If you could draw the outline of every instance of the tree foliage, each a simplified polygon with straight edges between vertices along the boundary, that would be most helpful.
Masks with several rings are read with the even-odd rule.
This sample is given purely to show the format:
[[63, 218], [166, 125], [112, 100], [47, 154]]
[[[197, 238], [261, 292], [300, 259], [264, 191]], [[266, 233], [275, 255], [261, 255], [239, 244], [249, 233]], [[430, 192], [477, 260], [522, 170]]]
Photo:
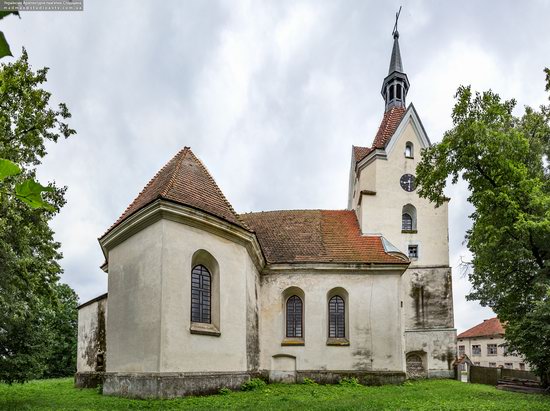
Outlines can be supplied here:
[[[0, 287], [0, 380], [11, 382], [40, 377], [56, 371], [49, 360], [60, 357], [56, 352], [59, 344], [60, 332], [66, 332], [74, 341], [76, 337], [76, 296], [58, 281], [61, 273], [59, 243], [54, 240], [53, 233], [48, 223], [65, 203], [64, 196], [66, 188], [49, 183], [47, 187], [37, 188], [35, 178], [36, 168], [46, 154], [45, 141], [55, 142], [61, 137], [69, 137], [74, 132], [65, 121], [71, 115], [63, 103], [56, 110], [50, 106], [50, 93], [40, 87], [46, 80], [47, 68], [33, 72], [29, 66], [27, 53], [23, 50], [22, 56], [14, 63], [2, 65], [0, 69], [0, 158], [5, 159], [0, 165], [5, 175], [0, 181]], [[49, 207], [35, 208], [42, 201], [41, 192]], [[69, 327], [64, 329], [60, 322], [64, 317]], [[16, 165], [18, 171], [9, 164]]]
[[42, 377], [49, 378], [56, 378], [73, 375], [76, 367], [77, 349], [77, 341], [76, 336], [78, 324], [77, 312], [78, 302], [78, 296], [67, 284], [56, 284], [55, 287], [56, 300], [54, 306], [47, 311], [47, 326], [53, 335], [52, 344], [48, 352], [48, 356], [46, 359], [47, 367]]
[[[449, 176], [453, 185], [461, 178], [468, 182], [469, 194], [468, 201], [476, 208], [470, 217], [473, 223], [466, 235], [468, 248], [473, 254], [472, 269], [468, 276], [474, 288], [468, 299], [479, 300], [482, 305], [492, 307], [501, 320], [508, 324], [506, 336], [512, 348], [519, 349], [547, 382], [550, 368], [550, 327], [541, 327], [527, 339], [521, 334], [541, 318], [547, 318], [549, 309], [550, 271], [550, 172], [548, 162], [550, 151], [550, 106], [542, 106], [537, 110], [527, 107], [521, 116], [514, 115], [515, 100], [503, 101], [495, 92], [473, 93], [470, 87], [460, 87], [456, 95], [456, 104], [452, 112], [453, 128], [446, 132], [441, 142], [425, 150], [417, 169], [419, 195], [428, 198], [440, 206], [445, 199], [443, 192]], [[532, 355], [535, 350], [545, 347], [546, 356]], [[550, 73], [547, 69], [547, 90], [550, 90]]]
[[[8, 43], [3, 32], [1, 30], [0, 32], [0, 58], [7, 56], [12, 56], [12, 54]], [[12, 14], [19, 16], [19, 13], [16, 11], [0, 11], [0, 20], [9, 15]]]

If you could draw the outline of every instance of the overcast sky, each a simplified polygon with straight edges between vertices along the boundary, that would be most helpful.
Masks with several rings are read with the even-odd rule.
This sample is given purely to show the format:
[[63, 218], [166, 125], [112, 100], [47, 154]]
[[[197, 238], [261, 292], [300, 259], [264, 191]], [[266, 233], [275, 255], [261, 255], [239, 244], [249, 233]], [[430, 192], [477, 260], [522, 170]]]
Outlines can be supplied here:
[[[67, 204], [52, 224], [63, 251], [64, 280], [76, 290], [83, 302], [106, 291], [108, 276], [99, 269], [104, 257], [96, 240], [116, 219], [148, 181], [182, 146], [190, 146], [206, 165], [237, 212], [305, 208], [342, 209], [346, 208], [351, 145], [371, 145], [385, 108], [379, 91], [389, 63], [395, 11], [403, 4], [399, 27], [402, 59], [411, 84], [407, 102], [414, 103], [432, 142], [438, 142], [449, 127], [454, 94], [459, 84], [470, 84], [477, 90], [493, 89], [505, 98], [517, 98], [520, 112], [524, 105], [539, 105], [545, 102], [543, 67], [550, 66], [550, 1], [303, 1], [119, 1], [84, 0], [85, 12], [29, 12], [2, 20], [1, 25], [17, 57], [26, 46], [33, 68], [50, 67], [47, 89], [53, 93], [53, 102], [66, 102], [73, 115], [71, 125], [79, 134], [49, 146], [49, 153], [39, 171], [40, 179], [68, 186]], [[449, 189], [450, 261], [453, 268], [455, 324], [459, 332], [493, 315], [490, 310], [464, 299], [471, 287], [459, 268], [460, 257], [469, 258], [463, 242], [471, 207], [466, 203], [467, 191], [463, 184]]]

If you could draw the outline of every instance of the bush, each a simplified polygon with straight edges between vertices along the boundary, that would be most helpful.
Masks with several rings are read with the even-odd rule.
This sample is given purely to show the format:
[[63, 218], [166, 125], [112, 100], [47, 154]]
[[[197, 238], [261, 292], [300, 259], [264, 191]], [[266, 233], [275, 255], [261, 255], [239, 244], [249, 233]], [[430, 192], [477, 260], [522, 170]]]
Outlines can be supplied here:
[[223, 387], [219, 390], [219, 394], [222, 395], [227, 395], [231, 393], [232, 392], [229, 388], [225, 387]]
[[309, 378], [305, 377], [302, 382], [302, 384], [309, 385], [318, 385], [315, 381]]
[[241, 390], [244, 391], [252, 391], [263, 388], [266, 386], [266, 382], [258, 378], [253, 378], [248, 381], [242, 384], [241, 386]]
[[361, 386], [358, 379], [355, 377], [347, 377], [340, 379], [339, 384], [341, 386], [354, 387]]

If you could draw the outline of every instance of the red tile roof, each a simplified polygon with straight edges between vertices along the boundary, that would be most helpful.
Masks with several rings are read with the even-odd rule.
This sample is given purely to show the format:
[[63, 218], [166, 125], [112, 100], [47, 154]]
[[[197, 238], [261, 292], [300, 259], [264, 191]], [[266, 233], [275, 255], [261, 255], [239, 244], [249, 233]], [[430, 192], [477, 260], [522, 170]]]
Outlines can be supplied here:
[[485, 320], [481, 323], [465, 331], [457, 336], [457, 338], [467, 338], [487, 336], [500, 335], [504, 335], [505, 331], [501, 323], [497, 317]]
[[206, 212], [243, 228], [248, 229], [245, 223], [241, 220], [219, 188], [204, 165], [193, 153], [189, 147], [186, 147], [179, 152], [156, 174], [117, 220], [102, 237], [103, 237], [128, 217], [158, 199], [164, 199], [195, 208]]
[[374, 150], [373, 148], [363, 147], [357, 146], [353, 146], [353, 155], [356, 163], [360, 161], [364, 158]]
[[381, 123], [378, 131], [375, 137], [372, 147], [375, 148], [385, 148], [386, 145], [390, 137], [394, 134], [404, 115], [406, 111], [404, 107], [392, 107], [391, 109], [385, 112]]
[[282, 210], [275, 211], [241, 214], [241, 218], [255, 231], [259, 242], [267, 261], [271, 263], [308, 263], [312, 262], [327, 263], [333, 262], [346, 263], [375, 263], [406, 264], [408, 261], [386, 252], [380, 236], [361, 236], [359, 225], [354, 211], [344, 210]]
[[385, 112], [377, 133], [373, 142], [372, 147], [367, 147], [353, 146], [353, 155], [356, 163], [362, 160], [369, 154], [376, 149], [380, 149], [384, 148], [389, 140], [396, 130], [404, 116], [406, 109], [402, 107], [392, 107], [391, 109]]

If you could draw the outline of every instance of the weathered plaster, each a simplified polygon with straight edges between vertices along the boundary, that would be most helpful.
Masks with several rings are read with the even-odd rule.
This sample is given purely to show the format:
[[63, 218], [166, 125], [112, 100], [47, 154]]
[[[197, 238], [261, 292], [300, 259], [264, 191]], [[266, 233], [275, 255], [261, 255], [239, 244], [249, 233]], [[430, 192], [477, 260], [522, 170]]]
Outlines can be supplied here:
[[405, 324], [407, 330], [417, 329], [442, 328], [440, 327], [454, 328], [451, 269], [448, 267], [440, 268], [409, 268], [405, 273], [403, 277], [403, 293]]
[[161, 326], [163, 319], [161, 315], [162, 291], [162, 261], [163, 221], [157, 221], [127, 239], [109, 251], [109, 318], [107, 324], [107, 372], [159, 372], [161, 357]]
[[[293, 272], [289, 272], [263, 276], [260, 301], [261, 314], [260, 319], [261, 369], [271, 369], [274, 356], [289, 355], [296, 358], [296, 370], [359, 370], [404, 371], [400, 301], [401, 271], [368, 274], [363, 272], [347, 273], [335, 272], [331, 273]], [[304, 346], [287, 346], [280, 343], [285, 339], [284, 316], [284, 291], [291, 287], [297, 287], [305, 291], [304, 312]], [[347, 309], [349, 313], [348, 346], [327, 346], [328, 328], [328, 293], [335, 288], [346, 289], [348, 296]]]
[[425, 353], [426, 357], [426, 362], [425, 366], [428, 377], [447, 377], [452, 378], [453, 371], [451, 365], [456, 357], [456, 330], [451, 328], [449, 329], [442, 328], [440, 329], [405, 331], [405, 346], [406, 352], [418, 352]]
[[[227, 239], [181, 223], [169, 220], [162, 220], [163, 227], [162, 244], [162, 324], [161, 328], [162, 348], [160, 372], [204, 372], [209, 371], [226, 372], [247, 371], [252, 353], [246, 346], [254, 346], [253, 337], [248, 320], [255, 310], [255, 279], [258, 275], [245, 247]], [[219, 265], [220, 309], [219, 337], [193, 334], [189, 333], [192, 256], [198, 249], [204, 249], [214, 257]]]
[[107, 303], [107, 296], [105, 295], [87, 304], [79, 307], [78, 316], [77, 362], [77, 372], [98, 372], [105, 371], [106, 331]]

